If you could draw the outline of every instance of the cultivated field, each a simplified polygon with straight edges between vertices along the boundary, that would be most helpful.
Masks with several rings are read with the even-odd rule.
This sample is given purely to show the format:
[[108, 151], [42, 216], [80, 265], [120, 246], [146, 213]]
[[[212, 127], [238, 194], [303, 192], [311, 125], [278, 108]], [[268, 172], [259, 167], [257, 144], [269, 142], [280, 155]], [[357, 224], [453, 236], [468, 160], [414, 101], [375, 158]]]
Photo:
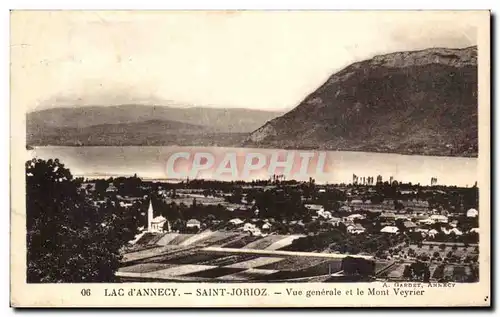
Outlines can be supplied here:
[[[238, 281], [242, 282], [283, 281], [293, 279], [299, 281], [339, 281], [343, 279], [341, 269], [343, 254], [292, 252], [280, 251], [301, 235], [270, 235], [266, 237], [258, 237], [239, 232], [217, 231], [207, 230], [198, 234], [181, 234], [177, 233], [155, 234], [146, 234], [140, 238], [133, 251], [124, 254], [124, 266], [119, 271], [117, 275], [125, 280], [142, 281], [184, 281], [189, 282], [198, 281], [202, 282], [213, 281], [225, 282]], [[472, 275], [477, 274], [476, 264], [471, 261], [465, 264], [457, 264], [465, 258], [477, 257], [477, 247], [450, 243], [443, 245], [435, 243], [425, 243], [419, 246], [415, 244], [405, 246], [401, 244], [392, 252], [392, 257], [398, 256], [400, 260], [376, 260], [375, 271], [378, 278], [402, 281], [405, 267], [426, 254], [429, 258], [428, 263], [432, 280], [450, 280], [467, 282]]]

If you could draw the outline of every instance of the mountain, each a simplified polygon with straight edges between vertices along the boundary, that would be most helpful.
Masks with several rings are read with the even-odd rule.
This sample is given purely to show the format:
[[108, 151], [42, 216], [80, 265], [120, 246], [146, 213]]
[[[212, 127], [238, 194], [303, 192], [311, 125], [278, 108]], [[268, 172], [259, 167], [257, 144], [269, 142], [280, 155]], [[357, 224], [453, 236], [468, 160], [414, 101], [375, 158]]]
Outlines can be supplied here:
[[251, 134], [244, 142], [243, 146], [296, 149], [342, 150], [454, 156], [477, 156], [478, 147], [477, 54], [477, 46], [460, 49], [433, 48], [419, 51], [400, 52], [378, 56], [371, 59], [355, 63], [334, 74], [320, 87], [309, 95], [295, 108], [289, 112], [268, 122]]
[[118, 106], [91, 106], [59, 108], [53, 108], [32, 112], [27, 115], [27, 123], [33, 125], [45, 125], [57, 127], [83, 127], [102, 124], [113, 124], [139, 122], [151, 120], [167, 120], [199, 125], [210, 127], [211, 130], [218, 132], [251, 132], [259, 127], [267, 121], [283, 113], [277, 112], [236, 108], [231, 109], [196, 107], [185, 108], [179, 107], [154, 106], [142, 105], [120, 105]]
[[269, 120], [283, 113], [244, 109], [221, 109], [197, 107], [193, 108], [179, 108], [156, 106], [134, 105], [122, 105], [120, 106], [90, 106], [47, 109], [26, 114], [27, 141], [29, 145], [175, 145], [206, 146], [233, 146], [241, 144], [249, 134]]

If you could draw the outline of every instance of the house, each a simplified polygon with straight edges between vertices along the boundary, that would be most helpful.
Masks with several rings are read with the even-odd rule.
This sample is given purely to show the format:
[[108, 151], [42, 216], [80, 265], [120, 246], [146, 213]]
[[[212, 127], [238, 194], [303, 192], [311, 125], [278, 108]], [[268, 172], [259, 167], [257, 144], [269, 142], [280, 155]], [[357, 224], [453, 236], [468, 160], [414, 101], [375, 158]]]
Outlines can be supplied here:
[[301, 220], [297, 221], [291, 221], [289, 224], [290, 228], [298, 229], [299, 228], [304, 228], [305, 226], [304, 222]]
[[425, 214], [419, 213], [420, 214], [415, 214], [411, 216], [411, 217], [413, 221], [417, 221], [418, 223], [418, 221], [427, 219], [429, 217]]
[[431, 237], [435, 237], [438, 233], [438, 231], [434, 229], [432, 229], [428, 231], [428, 236]]
[[250, 223], [245, 223], [243, 227], [243, 231], [251, 231], [256, 229], [256, 226], [254, 224]]
[[191, 219], [187, 221], [186, 226], [188, 228], [195, 228], [200, 229], [201, 225], [201, 222], [199, 220], [195, 219]]
[[446, 229], [447, 228], [442, 228], [441, 231], [447, 235], [454, 233], [456, 235], [460, 235], [464, 234], [459, 230], [460, 229], [454, 228], [450, 230]]
[[478, 210], [477, 210], [473, 208], [470, 209], [466, 212], [466, 216], [470, 218], [478, 217]]
[[431, 225], [435, 223], [435, 220], [434, 220], [429, 217], [430, 218], [422, 219], [418, 221], [420, 224]]
[[107, 201], [105, 200], [95, 200], [97, 201], [93, 201], [93, 203], [95, 206], [99, 206], [105, 204], [106, 204]]
[[254, 228], [251, 230], [249, 230], [250, 233], [255, 236], [263, 236], [266, 234], [263, 234], [259, 228]]
[[95, 183], [88, 182], [90, 183], [82, 183], [80, 187], [80, 188], [85, 190], [91, 192], [95, 191]]
[[448, 223], [448, 217], [443, 215], [435, 214], [437, 215], [431, 215], [430, 218], [431, 219], [435, 221], [437, 223]]
[[389, 220], [395, 220], [396, 216], [395, 213], [391, 212], [384, 212], [380, 215], [380, 219], [381, 218]]
[[393, 226], [387, 226], [383, 228], [380, 231], [381, 233], [385, 233], [394, 234], [398, 233], [399, 229], [397, 227]]
[[395, 220], [410, 220], [411, 218], [410, 216], [402, 214], [398, 214], [397, 216], [396, 214]]
[[316, 212], [318, 217], [322, 217], [323, 218], [328, 219], [332, 217], [332, 214], [328, 211], [324, 211], [324, 209], [321, 209]]
[[[167, 224], [167, 228], [169, 225], [166, 218], [162, 216], [158, 216], [154, 218], [153, 218], [150, 223], [151, 229], [149, 232], [160, 232], [160, 233], [164, 231], [164, 226], [166, 222]], [[166, 231], [170, 231], [168, 227]]]
[[353, 234], [358, 234], [363, 233], [367, 230], [364, 227], [359, 224], [354, 224], [352, 225], [348, 225], [346, 229], [348, 233]]
[[122, 201], [120, 201], [119, 204], [121, 207], [128, 208], [132, 206], [134, 205], [131, 203], [126, 202]]
[[117, 192], [118, 190], [114, 184], [112, 183], [111, 182], [106, 190], [106, 192]]
[[412, 195], [416, 194], [416, 191], [408, 190], [401, 190], [400, 189], [399, 194], [404, 195]]
[[340, 222], [341, 224], [342, 219], [337, 217], [333, 217], [329, 219], [328, 222], [329, 223], [333, 226], [339, 226]]
[[229, 223], [230, 223], [237, 226], [242, 224], [245, 222], [238, 218], [234, 218], [230, 220]]
[[262, 226], [262, 230], [265, 231], [269, 231], [271, 229], [271, 225], [268, 223], [264, 223]]
[[414, 223], [410, 221], [405, 221], [403, 224], [403, 225], [405, 229], [405, 230], [410, 231], [414, 231], [417, 227], [418, 226]]
[[312, 204], [305, 204], [304, 207], [310, 211], [315, 211], [324, 210], [323, 206], [322, 205]]
[[455, 233], [453, 234], [460, 236], [458, 235], [463, 235], [463, 232], [457, 228], [454, 228], [450, 230], [450, 233]]
[[341, 212], [350, 212], [351, 210], [351, 208], [345, 205], [344, 205], [340, 207], [339, 210]]
[[366, 219], [364, 218], [366, 217], [360, 214], [352, 214], [346, 217], [346, 218], [351, 221], [362, 219]]

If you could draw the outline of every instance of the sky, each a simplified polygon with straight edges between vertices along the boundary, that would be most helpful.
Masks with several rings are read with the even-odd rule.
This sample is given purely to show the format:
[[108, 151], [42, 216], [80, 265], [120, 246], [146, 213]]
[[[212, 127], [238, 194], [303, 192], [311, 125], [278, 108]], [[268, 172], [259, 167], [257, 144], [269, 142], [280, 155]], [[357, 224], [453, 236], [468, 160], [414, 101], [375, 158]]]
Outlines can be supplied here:
[[466, 12], [356, 12], [296, 11], [286, 12], [232, 11], [191, 12], [63, 11], [16, 11], [11, 14], [11, 106], [26, 111], [61, 106], [108, 105], [135, 103], [162, 105], [246, 108], [283, 111], [293, 108], [334, 73], [354, 62], [370, 58], [379, 54], [436, 47], [462, 48], [477, 44], [476, 30], [477, 16]]

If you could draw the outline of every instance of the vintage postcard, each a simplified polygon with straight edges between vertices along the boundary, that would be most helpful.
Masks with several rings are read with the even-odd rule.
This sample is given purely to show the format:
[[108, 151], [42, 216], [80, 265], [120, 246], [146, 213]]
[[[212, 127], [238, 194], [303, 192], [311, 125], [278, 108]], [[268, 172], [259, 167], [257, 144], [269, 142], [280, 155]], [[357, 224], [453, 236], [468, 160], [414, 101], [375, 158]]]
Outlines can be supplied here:
[[269, 307], [490, 306], [490, 11], [11, 11], [11, 305], [15, 307]]

